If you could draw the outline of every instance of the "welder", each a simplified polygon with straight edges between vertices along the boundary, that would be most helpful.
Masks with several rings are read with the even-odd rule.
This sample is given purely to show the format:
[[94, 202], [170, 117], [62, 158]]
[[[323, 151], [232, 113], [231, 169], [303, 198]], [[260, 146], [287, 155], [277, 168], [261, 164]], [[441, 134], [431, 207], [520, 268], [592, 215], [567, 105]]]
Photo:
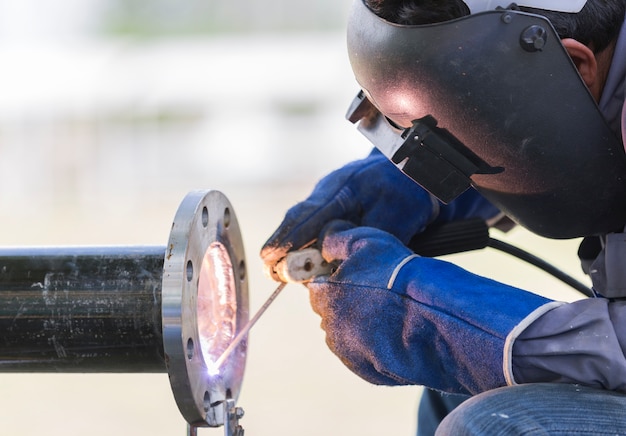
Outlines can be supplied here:
[[[361, 91], [348, 116], [377, 146], [369, 155], [323, 177], [308, 198], [292, 207], [260, 253], [270, 268], [289, 252], [316, 243], [335, 272], [308, 282], [312, 307], [321, 316], [328, 346], [353, 372], [372, 383], [386, 385], [421, 385], [427, 387], [422, 401], [417, 433], [453, 434], [591, 433], [626, 434], [626, 232], [626, 108], [625, 110], [626, 40], [624, 0], [520, 0], [516, 5], [487, 0], [354, 0], [347, 27], [348, 56]], [[477, 216], [494, 225], [506, 218], [544, 237], [564, 239], [583, 238], [579, 252], [584, 270], [591, 276], [595, 297], [563, 303], [473, 274], [446, 261], [416, 255], [406, 246], [414, 236], [436, 225]]]

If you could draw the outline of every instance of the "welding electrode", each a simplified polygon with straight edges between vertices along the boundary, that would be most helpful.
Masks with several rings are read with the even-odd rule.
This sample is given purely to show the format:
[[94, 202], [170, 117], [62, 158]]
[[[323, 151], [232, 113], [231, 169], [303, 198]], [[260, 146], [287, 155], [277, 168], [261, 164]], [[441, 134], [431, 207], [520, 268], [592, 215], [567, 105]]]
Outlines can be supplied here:
[[243, 328], [235, 337], [216, 361], [212, 365], [211, 371], [217, 371], [232, 352], [241, 341], [244, 338], [260, 317], [267, 309], [288, 283], [284, 282], [281, 283], [257, 312], [248, 322]]
[[330, 274], [331, 270], [331, 266], [324, 261], [319, 250], [312, 248], [308, 248], [288, 253], [285, 258], [279, 261], [270, 275], [273, 278], [281, 282], [275, 290], [257, 312], [235, 337], [217, 360], [213, 364], [211, 370], [217, 372], [221, 366], [232, 352], [280, 293], [288, 283], [305, 283], [317, 276]]

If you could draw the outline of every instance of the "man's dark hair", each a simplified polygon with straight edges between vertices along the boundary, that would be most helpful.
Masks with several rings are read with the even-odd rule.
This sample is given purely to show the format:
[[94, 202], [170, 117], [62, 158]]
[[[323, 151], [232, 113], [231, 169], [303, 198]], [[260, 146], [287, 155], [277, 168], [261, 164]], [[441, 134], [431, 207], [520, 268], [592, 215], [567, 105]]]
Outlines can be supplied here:
[[[544, 16], [549, 19], [561, 38], [572, 38], [592, 48], [595, 53], [599, 53], [609, 46], [617, 38], [626, 14], [626, 0], [588, 0], [583, 9], [578, 13], [567, 13], [528, 8], [518, 8], [523, 11]], [[442, 22], [470, 14], [466, 4], [460, 0], [364, 0], [371, 10], [381, 17], [391, 22], [408, 25], [415, 25]], [[508, 1], [503, 1], [504, 6], [508, 5]]]
[[519, 8], [522, 10], [544, 16], [548, 18], [561, 38], [572, 38], [586, 45], [590, 46], [595, 53], [601, 52], [617, 39], [626, 11], [626, 2], [622, 0], [588, 0], [582, 10], [577, 14], [563, 13], [527, 8]]
[[428, 24], [446, 21], [463, 16], [469, 15], [470, 11], [466, 4], [460, 0], [448, 0], [444, 1], [438, 0], [365, 0], [366, 5], [377, 15], [391, 22], [404, 25], [415, 25]]

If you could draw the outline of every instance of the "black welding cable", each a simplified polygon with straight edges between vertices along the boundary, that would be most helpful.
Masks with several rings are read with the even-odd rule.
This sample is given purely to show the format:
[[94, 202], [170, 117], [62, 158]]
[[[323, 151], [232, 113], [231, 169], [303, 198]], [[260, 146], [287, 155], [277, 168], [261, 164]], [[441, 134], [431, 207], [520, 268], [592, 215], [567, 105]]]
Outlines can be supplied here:
[[501, 251], [533, 265], [560, 280], [586, 296], [593, 297], [593, 291], [584, 284], [540, 258], [518, 247], [490, 237], [488, 225], [481, 218], [455, 221], [435, 226], [413, 237], [407, 246], [417, 253], [426, 257], [433, 257], [482, 249], [488, 247]]
[[542, 259], [520, 248], [502, 241], [490, 237], [487, 246], [514, 256], [537, 267], [565, 283], [578, 291], [588, 297], [594, 297], [594, 294], [592, 290], [584, 284]]

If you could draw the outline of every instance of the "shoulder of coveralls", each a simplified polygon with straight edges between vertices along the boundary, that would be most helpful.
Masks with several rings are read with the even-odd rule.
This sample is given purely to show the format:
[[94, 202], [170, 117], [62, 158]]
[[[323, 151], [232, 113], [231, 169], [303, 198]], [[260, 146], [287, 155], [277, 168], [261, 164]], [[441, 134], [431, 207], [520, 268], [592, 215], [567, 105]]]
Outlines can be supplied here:
[[625, 105], [626, 89], [626, 19], [623, 24], [615, 46], [614, 52], [610, 67], [601, 97], [598, 105], [600, 110], [611, 128], [618, 136], [622, 138], [622, 142], [626, 144], [626, 109]]

